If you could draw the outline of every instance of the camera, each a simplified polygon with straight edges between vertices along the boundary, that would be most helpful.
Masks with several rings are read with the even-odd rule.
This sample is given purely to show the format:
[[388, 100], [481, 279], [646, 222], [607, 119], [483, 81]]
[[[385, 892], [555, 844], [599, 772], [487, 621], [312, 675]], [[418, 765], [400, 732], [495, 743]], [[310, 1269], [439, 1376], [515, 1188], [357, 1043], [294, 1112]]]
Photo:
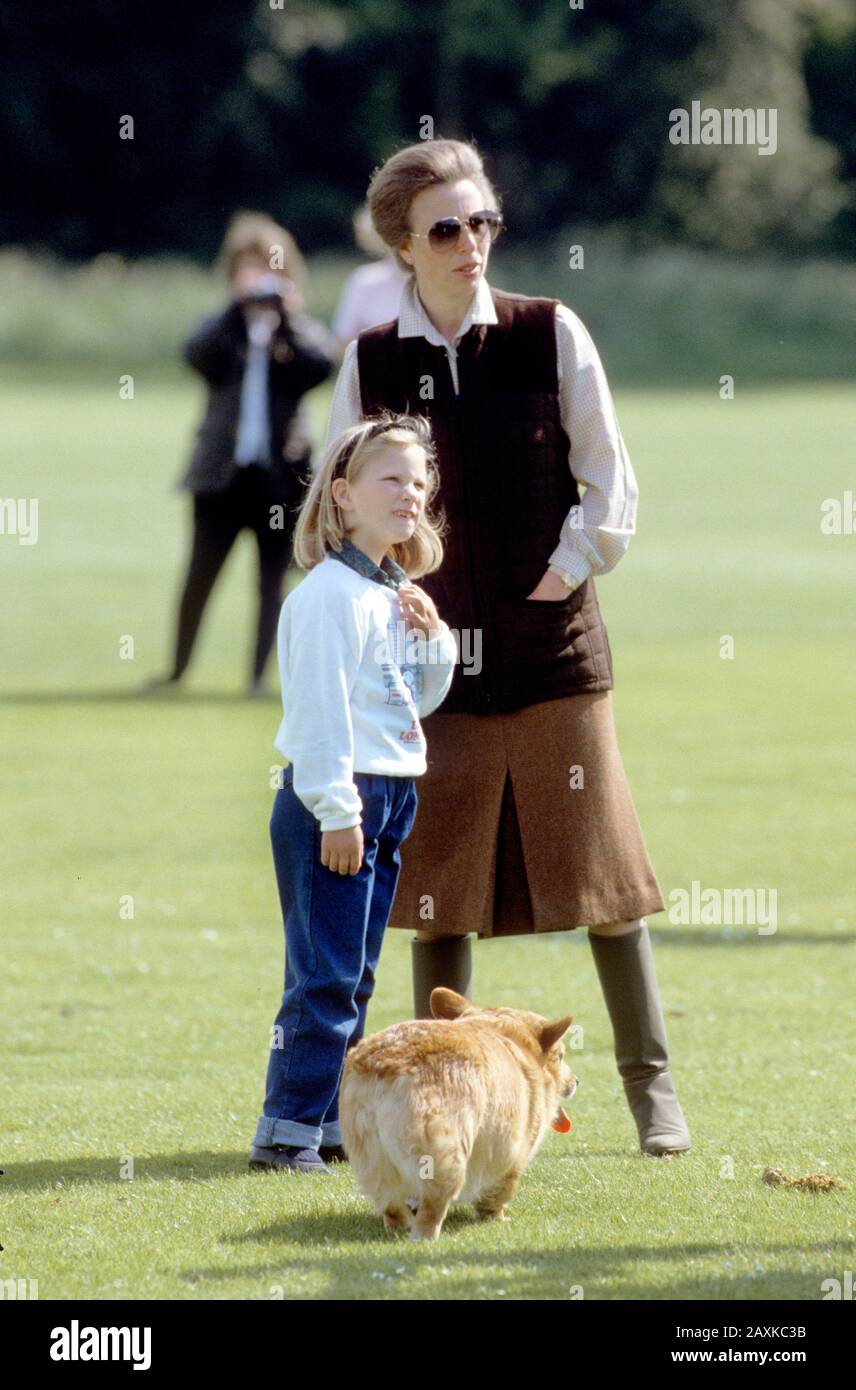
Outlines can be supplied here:
[[253, 288], [245, 292], [242, 297], [243, 302], [260, 305], [269, 305], [278, 308], [282, 308], [282, 296], [290, 282], [284, 277], [271, 273], [264, 273]]

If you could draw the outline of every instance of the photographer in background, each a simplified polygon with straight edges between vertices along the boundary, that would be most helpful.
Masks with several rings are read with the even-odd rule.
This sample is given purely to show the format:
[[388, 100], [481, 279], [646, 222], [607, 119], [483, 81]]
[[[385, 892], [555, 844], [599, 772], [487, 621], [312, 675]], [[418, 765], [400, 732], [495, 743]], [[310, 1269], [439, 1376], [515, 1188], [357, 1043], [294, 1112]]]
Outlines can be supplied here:
[[[264, 214], [244, 212], [232, 217], [220, 255], [231, 287], [231, 301], [223, 313], [204, 319], [185, 346], [185, 359], [205, 379], [208, 389], [207, 405], [189, 466], [179, 485], [193, 493], [193, 537], [188, 571], [179, 607], [173, 669], [169, 675], [149, 681], [148, 691], [177, 685], [187, 667], [209, 594], [239, 532], [247, 526], [256, 534], [259, 556], [259, 592], [257, 632], [248, 694], [263, 695], [263, 674], [275, 637], [285, 575], [291, 561], [293, 528], [304, 493], [304, 481], [311, 473], [311, 436], [303, 396], [330, 376], [337, 353], [325, 327], [303, 313], [300, 287], [305, 281], [305, 264], [291, 235]], [[283, 508], [272, 526], [271, 506]]]

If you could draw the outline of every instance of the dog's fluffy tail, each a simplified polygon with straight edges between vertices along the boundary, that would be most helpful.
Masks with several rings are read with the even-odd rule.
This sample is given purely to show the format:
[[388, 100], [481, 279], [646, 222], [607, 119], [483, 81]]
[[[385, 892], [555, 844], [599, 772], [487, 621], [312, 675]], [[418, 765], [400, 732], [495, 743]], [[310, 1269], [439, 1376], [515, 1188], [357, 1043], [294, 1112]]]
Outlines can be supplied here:
[[411, 1077], [384, 1078], [358, 1075], [342, 1086], [340, 1110], [344, 1144], [360, 1190], [372, 1201], [378, 1214], [403, 1205], [409, 1197], [421, 1205], [427, 1196], [453, 1201], [462, 1188], [466, 1177], [467, 1162], [474, 1138], [461, 1128], [460, 1117], [450, 1118], [447, 1103], [438, 1087], [414, 1089]]

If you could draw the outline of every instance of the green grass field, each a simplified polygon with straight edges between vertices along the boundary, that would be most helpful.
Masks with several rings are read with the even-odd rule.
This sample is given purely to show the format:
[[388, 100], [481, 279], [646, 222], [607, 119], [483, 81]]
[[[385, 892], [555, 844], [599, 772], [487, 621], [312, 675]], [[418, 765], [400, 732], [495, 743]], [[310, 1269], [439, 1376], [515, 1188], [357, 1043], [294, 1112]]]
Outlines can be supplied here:
[[[777, 890], [779, 931], [761, 936], [751, 927], [673, 926], [664, 912], [650, 920], [677, 1084], [695, 1145], [670, 1161], [642, 1157], [612, 1056], [611, 1035], [585, 932], [476, 944], [475, 999], [559, 1014], [570, 1011], [585, 1028], [585, 1047], [568, 1055], [582, 1081], [569, 1137], [550, 1133], [503, 1225], [478, 1225], [469, 1207], [454, 1208], [440, 1243], [417, 1246], [385, 1233], [343, 1166], [327, 1179], [247, 1173], [246, 1155], [261, 1105], [269, 1032], [282, 988], [282, 932], [267, 833], [279, 702], [242, 700], [252, 635], [254, 554], [245, 534], [216, 589], [184, 696], [140, 700], [136, 687], [166, 666], [188, 537], [190, 499], [173, 491], [201, 400], [188, 376], [137, 373], [134, 401], [120, 401], [115, 367], [6, 374], [1, 396], [6, 438], [3, 497], [39, 498], [38, 544], [1, 534], [3, 793], [1, 834], [3, 915], [0, 1277], [37, 1280], [40, 1299], [564, 1299], [580, 1287], [586, 1299], [821, 1299], [821, 1282], [854, 1268], [853, 962], [856, 921], [853, 880], [856, 535], [823, 536], [820, 503], [852, 487], [853, 395], [840, 385], [742, 390], [721, 402], [716, 369], [707, 390], [618, 392], [618, 412], [642, 490], [638, 532], [622, 565], [598, 584], [615, 660], [618, 737], [662, 891], [701, 886]], [[389, 933], [368, 1029], [411, 1016], [409, 933]], [[817, 1195], [764, 1186], [764, 1166], [841, 1176], [848, 1190]], [[720, 659], [722, 637], [734, 637], [734, 659]], [[134, 637], [134, 660], [119, 657], [124, 636]], [[124, 896], [133, 895], [133, 919], [119, 915]], [[314, 397], [320, 430], [327, 396]]]

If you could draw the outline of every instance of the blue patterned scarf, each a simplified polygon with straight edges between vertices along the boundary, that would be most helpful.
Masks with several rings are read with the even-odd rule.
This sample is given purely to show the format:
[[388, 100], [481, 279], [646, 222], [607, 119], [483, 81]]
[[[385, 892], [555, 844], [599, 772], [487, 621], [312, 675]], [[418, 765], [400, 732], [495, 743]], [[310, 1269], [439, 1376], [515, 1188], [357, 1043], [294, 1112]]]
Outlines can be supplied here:
[[367, 555], [346, 537], [341, 537], [342, 552], [331, 549], [327, 550], [328, 555], [344, 563], [362, 575], [395, 590], [401, 585], [410, 583], [407, 573], [388, 555], [384, 556], [380, 567]]

